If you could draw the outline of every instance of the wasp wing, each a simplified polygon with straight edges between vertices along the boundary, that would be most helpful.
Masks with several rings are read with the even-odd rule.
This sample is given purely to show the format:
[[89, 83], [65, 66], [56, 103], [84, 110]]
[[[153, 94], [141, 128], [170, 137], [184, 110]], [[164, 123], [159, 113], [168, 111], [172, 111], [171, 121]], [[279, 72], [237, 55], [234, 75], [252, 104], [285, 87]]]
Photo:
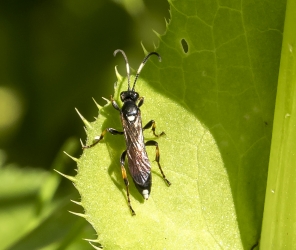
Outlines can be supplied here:
[[144, 185], [148, 179], [151, 173], [151, 168], [150, 164], [145, 147], [142, 125], [140, 110], [134, 121], [129, 121], [125, 118], [123, 114], [121, 114], [121, 118], [123, 126], [124, 133], [126, 141], [128, 162], [130, 173], [134, 181], [135, 182], [140, 185]]

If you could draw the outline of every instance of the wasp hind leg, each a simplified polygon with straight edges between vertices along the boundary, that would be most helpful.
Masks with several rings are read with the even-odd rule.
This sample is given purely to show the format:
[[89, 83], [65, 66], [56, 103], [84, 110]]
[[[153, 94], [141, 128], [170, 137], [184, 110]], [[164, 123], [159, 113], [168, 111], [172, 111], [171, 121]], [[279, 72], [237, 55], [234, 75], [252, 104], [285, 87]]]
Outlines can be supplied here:
[[145, 143], [145, 146], [155, 146], [156, 148], [156, 155], [155, 160], [157, 163], [163, 178], [167, 185], [170, 186], [171, 184], [170, 182], [166, 177], [161, 167], [160, 162], [160, 156], [158, 144], [156, 141], [150, 140]]
[[120, 160], [122, 176], [126, 187], [127, 197], [127, 199], [128, 205], [132, 214], [132, 215], [136, 215], [135, 212], [132, 207], [131, 204], [129, 192], [129, 187], [128, 189], [129, 183], [126, 172], [124, 165], [125, 161], [125, 159], [127, 151], [125, 150], [122, 154]]
[[111, 133], [113, 135], [122, 135], [123, 133], [122, 131], [118, 131], [112, 128], [108, 128], [104, 130], [100, 136], [96, 136], [93, 143], [89, 145], [82, 145], [82, 149], [87, 149], [92, 147], [99, 143], [104, 137], [107, 132]]
[[153, 134], [155, 137], [159, 137], [165, 135], [165, 132], [160, 132], [162, 133], [158, 134], [155, 133], [156, 125], [154, 120], [152, 120], [148, 122], [143, 128], [143, 130], [148, 129], [152, 127], [152, 129], [151, 129], [153, 133]]

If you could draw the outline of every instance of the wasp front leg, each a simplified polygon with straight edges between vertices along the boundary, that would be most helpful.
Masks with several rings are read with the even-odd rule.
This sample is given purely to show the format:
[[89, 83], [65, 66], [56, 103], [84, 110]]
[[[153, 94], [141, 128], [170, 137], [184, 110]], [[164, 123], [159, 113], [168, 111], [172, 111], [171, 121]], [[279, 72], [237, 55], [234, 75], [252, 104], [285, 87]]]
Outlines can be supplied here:
[[118, 131], [112, 128], [108, 128], [104, 130], [100, 136], [96, 136], [93, 143], [89, 145], [82, 145], [82, 149], [85, 149], [90, 148], [94, 146], [100, 142], [104, 137], [107, 132], [111, 133], [113, 135], [122, 135], [123, 133], [122, 131]]
[[112, 106], [117, 110], [120, 112], [121, 111], [117, 103], [113, 98], [113, 97], [112, 95], [110, 99], [111, 99]]
[[144, 97], [140, 97], [138, 101], [139, 101], [138, 104], [139, 109], [143, 104], [144, 102]]
[[143, 128], [143, 130], [148, 129], [152, 127], [152, 129], [151, 129], [153, 133], [153, 134], [155, 137], [159, 137], [165, 135], [165, 132], [160, 132], [162, 133], [158, 134], [155, 133], [156, 125], [154, 120], [152, 120], [148, 122]]
[[170, 186], [171, 184], [170, 182], [166, 177], [164, 173], [160, 164], [160, 156], [158, 144], [156, 141], [150, 140], [145, 143], [145, 146], [155, 146], [156, 148], [156, 155], [155, 160], [157, 163], [163, 178], [167, 185]]

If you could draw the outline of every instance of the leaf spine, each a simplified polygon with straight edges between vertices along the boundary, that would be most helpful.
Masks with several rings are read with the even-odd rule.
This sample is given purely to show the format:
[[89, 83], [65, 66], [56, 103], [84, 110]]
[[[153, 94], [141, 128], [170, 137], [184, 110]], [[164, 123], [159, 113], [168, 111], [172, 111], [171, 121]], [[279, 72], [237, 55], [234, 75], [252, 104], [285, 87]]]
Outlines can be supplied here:
[[55, 171], [64, 177], [71, 181], [75, 183], [76, 182], [76, 178], [72, 176], [66, 175], [62, 173], [55, 169], [53, 170]]
[[141, 46], [145, 55], [147, 55], [149, 53], [144, 46], [144, 45], [141, 41]]
[[77, 108], [75, 108], [76, 111], [81, 119], [85, 125], [87, 127], [91, 129], [92, 129], [92, 127], [90, 123], [80, 114]]
[[98, 247], [94, 245], [89, 241], [88, 241], [91, 246], [97, 250], [101, 250], [102, 248], [103, 247]]
[[87, 216], [85, 214], [73, 212], [74, 211], [67, 211], [70, 212], [72, 214], [73, 214], [86, 219]]
[[118, 71], [117, 66], [115, 66], [115, 73], [118, 81], [121, 82], [123, 78]]
[[74, 157], [70, 155], [65, 151], [62, 152], [65, 154], [74, 161], [77, 162], [79, 162], [79, 159]]
[[101, 98], [107, 102], [107, 105], [110, 104], [110, 100], [106, 99], [108, 98], [103, 97]]
[[82, 206], [82, 203], [77, 201], [71, 200], [70, 201], [80, 206]]
[[99, 111], [102, 107], [102, 106], [98, 104], [94, 98], [92, 96], [92, 98], [98, 109]]

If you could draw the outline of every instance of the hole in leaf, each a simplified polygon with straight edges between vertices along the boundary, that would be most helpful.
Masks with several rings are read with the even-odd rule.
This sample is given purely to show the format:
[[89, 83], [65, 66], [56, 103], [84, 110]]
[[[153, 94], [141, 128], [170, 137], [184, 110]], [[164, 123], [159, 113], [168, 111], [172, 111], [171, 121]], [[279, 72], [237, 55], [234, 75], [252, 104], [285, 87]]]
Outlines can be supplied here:
[[181, 43], [184, 53], [187, 53], [188, 51], [188, 44], [186, 40], [184, 38], [183, 40], [182, 38]]

